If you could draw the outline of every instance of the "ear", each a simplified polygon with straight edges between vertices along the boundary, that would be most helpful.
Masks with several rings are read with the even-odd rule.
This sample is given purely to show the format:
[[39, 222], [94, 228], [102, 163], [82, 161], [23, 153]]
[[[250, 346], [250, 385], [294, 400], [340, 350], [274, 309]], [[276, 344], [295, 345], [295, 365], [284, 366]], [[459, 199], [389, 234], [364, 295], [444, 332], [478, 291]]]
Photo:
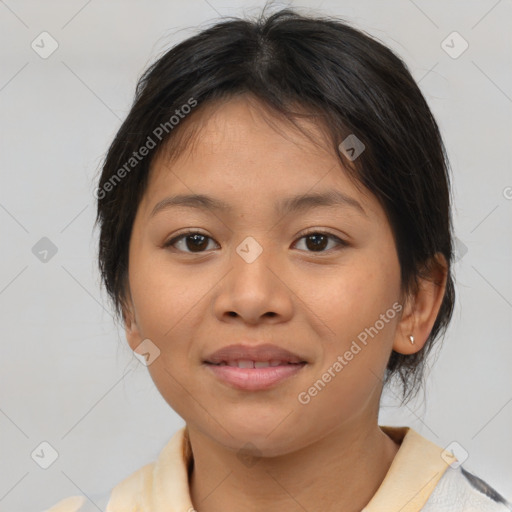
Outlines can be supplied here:
[[125, 330], [126, 338], [131, 349], [134, 351], [136, 347], [140, 345], [142, 339], [136, 317], [135, 310], [132, 299], [131, 300], [131, 295], [128, 291], [128, 298], [123, 302], [122, 311], [123, 321]]
[[[444, 255], [437, 253], [430, 264], [426, 267], [422, 277], [418, 279], [418, 288], [406, 297], [402, 316], [398, 325], [392, 350], [402, 354], [412, 354], [420, 351], [426, 343], [437, 317], [445, 294], [448, 271], [448, 266]], [[414, 343], [411, 343], [409, 336], [414, 336]]]

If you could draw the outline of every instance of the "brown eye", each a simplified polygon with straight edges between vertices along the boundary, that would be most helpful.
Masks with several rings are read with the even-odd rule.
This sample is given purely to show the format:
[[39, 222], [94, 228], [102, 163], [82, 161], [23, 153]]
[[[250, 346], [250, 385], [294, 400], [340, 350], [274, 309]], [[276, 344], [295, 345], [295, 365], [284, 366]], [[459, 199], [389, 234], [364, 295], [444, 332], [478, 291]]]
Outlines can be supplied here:
[[184, 252], [197, 253], [203, 252], [208, 246], [208, 240], [214, 240], [207, 236], [198, 232], [188, 232], [180, 235], [174, 238], [165, 244], [164, 247], [177, 246], [178, 243], [182, 245], [177, 249]]
[[[310, 232], [303, 235], [299, 240], [305, 239], [305, 243], [306, 251], [311, 252], [327, 252], [332, 248], [334, 249], [342, 247], [348, 245], [342, 240], [338, 237], [330, 233], [326, 232], [314, 232]], [[325, 250], [329, 243], [329, 239], [334, 241], [334, 247], [328, 248], [330, 249]]]

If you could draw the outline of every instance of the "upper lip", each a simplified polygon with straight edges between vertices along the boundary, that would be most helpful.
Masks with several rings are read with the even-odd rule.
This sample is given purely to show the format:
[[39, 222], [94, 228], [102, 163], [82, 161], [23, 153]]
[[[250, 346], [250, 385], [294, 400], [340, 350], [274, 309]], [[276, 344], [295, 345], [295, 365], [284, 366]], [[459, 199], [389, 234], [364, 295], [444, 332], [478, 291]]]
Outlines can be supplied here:
[[205, 362], [214, 364], [218, 364], [222, 362], [227, 362], [241, 360], [257, 361], [262, 362], [266, 361], [277, 360], [292, 363], [302, 363], [306, 362], [302, 357], [276, 345], [268, 344], [253, 345], [233, 344], [220, 349], [207, 356]]

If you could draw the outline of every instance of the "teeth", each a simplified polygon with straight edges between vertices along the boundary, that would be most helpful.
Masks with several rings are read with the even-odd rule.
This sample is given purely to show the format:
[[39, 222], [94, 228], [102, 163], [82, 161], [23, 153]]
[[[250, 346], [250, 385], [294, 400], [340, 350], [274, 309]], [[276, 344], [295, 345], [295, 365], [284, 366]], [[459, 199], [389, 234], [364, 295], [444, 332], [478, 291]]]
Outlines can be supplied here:
[[260, 368], [275, 367], [290, 364], [294, 364], [287, 361], [277, 360], [263, 361], [241, 360], [231, 360], [227, 362], [225, 361], [218, 363], [219, 366], [226, 366], [242, 368]]
[[241, 368], [254, 368], [255, 366], [253, 361], [249, 360], [238, 360], [238, 367]]

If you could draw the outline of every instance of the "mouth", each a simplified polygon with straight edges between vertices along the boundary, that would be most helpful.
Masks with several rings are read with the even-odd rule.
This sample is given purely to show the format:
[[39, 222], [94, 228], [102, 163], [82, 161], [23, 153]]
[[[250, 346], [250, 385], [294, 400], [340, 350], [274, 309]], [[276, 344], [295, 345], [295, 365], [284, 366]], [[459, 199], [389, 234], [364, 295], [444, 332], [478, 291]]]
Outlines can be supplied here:
[[224, 361], [217, 363], [206, 362], [206, 364], [211, 364], [215, 366], [226, 366], [242, 368], [262, 368], [275, 367], [289, 365], [298, 365], [305, 364], [305, 362], [301, 362], [295, 363], [287, 361], [279, 360], [260, 361], [248, 360], [241, 360], [232, 360]]
[[[217, 365], [224, 363], [229, 366], [236, 366], [249, 368], [256, 367], [255, 364], [264, 363], [262, 367], [269, 366], [278, 366], [282, 364], [296, 364], [308, 362], [304, 358], [281, 347], [269, 344], [253, 345], [237, 344], [224, 347], [207, 356], [204, 362], [207, 363]], [[239, 363], [246, 366], [239, 366]]]
[[242, 390], [252, 391], [269, 389], [276, 386], [283, 381], [295, 375], [308, 364], [302, 357], [279, 347], [272, 345], [249, 346], [245, 345], [231, 345], [211, 354], [203, 363], [213, 374], [219, 380], [230, 387]]

